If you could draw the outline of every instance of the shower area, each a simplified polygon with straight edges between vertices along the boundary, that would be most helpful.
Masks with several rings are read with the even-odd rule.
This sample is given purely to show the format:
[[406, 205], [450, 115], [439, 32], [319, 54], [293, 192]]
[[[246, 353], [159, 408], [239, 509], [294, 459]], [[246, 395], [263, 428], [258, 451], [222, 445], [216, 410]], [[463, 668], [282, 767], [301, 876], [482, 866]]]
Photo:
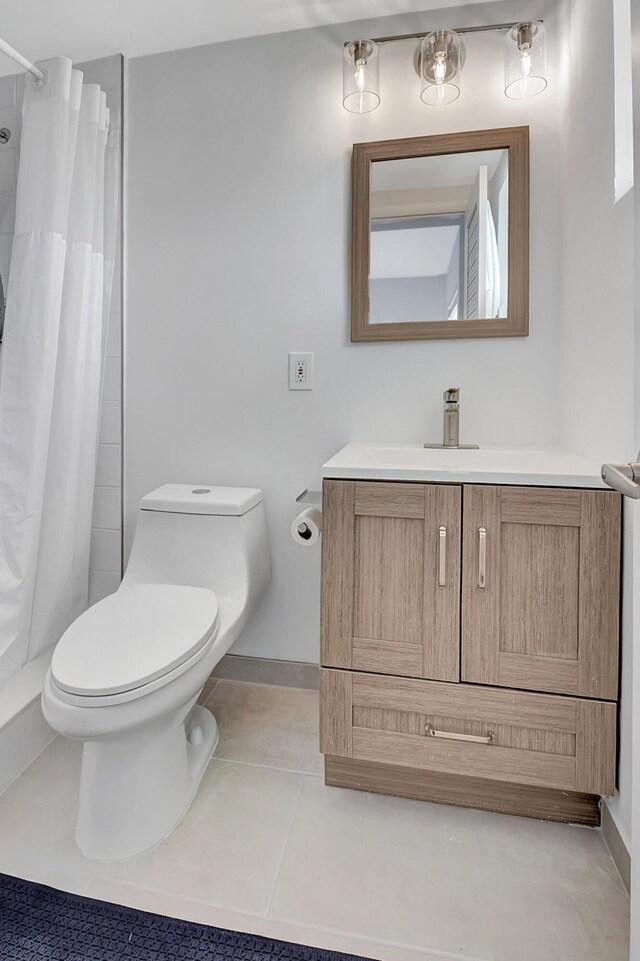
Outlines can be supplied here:
[[53, 648], [65, 629], [85, 608], [118, 588], [122, 567], [122, 186], [123, 60], [119, 55], [77, 65], [62, 56], [32, 65], [0, 40], [0, 479], [0, 792], [29, 764], [54, 736], [41, 717], [40, 692]]

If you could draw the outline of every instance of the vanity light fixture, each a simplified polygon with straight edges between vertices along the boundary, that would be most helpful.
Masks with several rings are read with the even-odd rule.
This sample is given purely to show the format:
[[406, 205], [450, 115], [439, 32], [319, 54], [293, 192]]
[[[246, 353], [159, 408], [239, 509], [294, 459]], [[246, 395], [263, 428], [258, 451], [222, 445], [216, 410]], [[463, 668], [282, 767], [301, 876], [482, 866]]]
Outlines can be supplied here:
[[516, 24], [507, 34], [506, 41], [505, 78], [505, 95], [511, 99], [522, 99], [534, 97], [542, 92], [547, 87], [546, 70], [546, 61], [544, 41], [544, 28], [542, 22], [529, 21]]
[[418, 41], [420, 45], [415, 60], [415, 67], [421, 81], [420, 98], [427, 105], [441, 106], [454, 102], [460, 96], [460, 76], [463, 60], [462, 34], [498, 31], [506, 33], [505, 95], [513, 100], [536, 96], [547, 87], [543, 21], [527, 21], [439, 30], [429, 32], [349, 41], [344, 44], [343, 65], [343, 106], [350, 112], [362, 114], [376, 109], [381, 102], [379, 78], [379, 48], [386, 43], [404, 41]]
[[460, 62], [460, 40], [456, 32], [449, 30], [439, 30], [431, 33], [422, 39], [420, 56], [422, 89], [420, 95], [423, 102], [433, 106], [443, 106], [456, 100], [460, 94], [459, 78]]
[[357, 40], [346, 44], [344, 48], [343, 71], [343, 105], [347, 111], [357, 113], [366, 113], [375, 109], [380, 104], [379, 85], [379, 66], [378, 47], [375, 41], [367, 40]]

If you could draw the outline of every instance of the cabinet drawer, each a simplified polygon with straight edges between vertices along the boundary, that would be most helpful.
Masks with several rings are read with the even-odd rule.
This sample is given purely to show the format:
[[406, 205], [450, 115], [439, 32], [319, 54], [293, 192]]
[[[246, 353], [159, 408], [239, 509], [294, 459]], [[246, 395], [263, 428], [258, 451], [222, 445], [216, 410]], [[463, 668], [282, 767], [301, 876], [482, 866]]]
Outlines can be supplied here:
[[612, 794], [615, 786], [616, 732], [616, 707], [613, 703], [459, 684], [323, 669], [321, 673], [321, 750], [328, 755], [540, 787], [602, 795]]

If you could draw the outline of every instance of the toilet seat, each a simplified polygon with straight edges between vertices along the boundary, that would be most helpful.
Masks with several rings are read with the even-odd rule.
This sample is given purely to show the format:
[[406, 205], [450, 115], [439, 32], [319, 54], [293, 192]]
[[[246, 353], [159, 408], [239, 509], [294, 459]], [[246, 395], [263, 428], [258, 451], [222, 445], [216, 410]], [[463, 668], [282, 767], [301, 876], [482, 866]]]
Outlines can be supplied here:
[[55, 648], [51, 666], [52, 681], [59, 690], [75, 697], [103, 698], [134, 691], [149, 685], [156, 687], [159, 680], [167, 675], [175, 676], [181, 666], [198, 659], [214, 636], [218, 617], [218, 602], [215, 593], [207, 589], [164, 584], [134, 584], [120, 589], [82, 614], [67, 630]]

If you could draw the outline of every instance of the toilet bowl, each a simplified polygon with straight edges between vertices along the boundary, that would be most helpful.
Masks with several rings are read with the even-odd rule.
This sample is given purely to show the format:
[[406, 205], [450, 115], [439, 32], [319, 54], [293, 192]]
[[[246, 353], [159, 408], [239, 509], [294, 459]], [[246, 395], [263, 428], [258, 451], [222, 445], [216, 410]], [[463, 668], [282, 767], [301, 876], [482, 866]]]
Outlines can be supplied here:
[[211, 671], [241, 633], [267, 586], [270, 572], [262, 493], [255, 489], [165, 485], [142, 498], [129, 565], [118, 590], [80, 615], [58, 642], [43, 686], [42, 707], [50, 727], [64, 736], [83, 741], [76, 843], [85, 856], [101, 860], [126, 858], [142, 852], [161, 840], [177, 825], [188, 808], [218, 740], [216, 718], [196, 701]]

